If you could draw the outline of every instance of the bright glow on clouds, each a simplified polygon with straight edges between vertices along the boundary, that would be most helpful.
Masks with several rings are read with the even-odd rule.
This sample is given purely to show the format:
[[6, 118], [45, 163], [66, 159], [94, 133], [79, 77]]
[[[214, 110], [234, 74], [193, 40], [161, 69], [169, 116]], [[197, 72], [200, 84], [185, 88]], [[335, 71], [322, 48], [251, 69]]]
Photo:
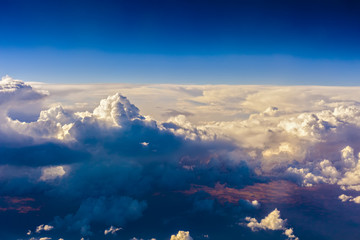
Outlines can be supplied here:
[[170, 239], [171, 240], [193, 240], [193, 238], [191, 237], [189, 232], [187, 231], [179, 231], [176, 235], [172, 235]]
[[281, 219], [280, 216], [280, 211], [276, 209], [275, 209], [259, 222], [254, 218], [248, 217], [244, 218], [248, 223], [247, 222], [247, 227], [251, 228], [252, 231], [263, 230], [284, 230], [283, 234], [285, 234], [288, 238], [289, 239], [298, 240], [298, 239], [293, 233], [293, 229], [291, 228], [287, 228], [285, 227], [286, 223], [286, 220]]

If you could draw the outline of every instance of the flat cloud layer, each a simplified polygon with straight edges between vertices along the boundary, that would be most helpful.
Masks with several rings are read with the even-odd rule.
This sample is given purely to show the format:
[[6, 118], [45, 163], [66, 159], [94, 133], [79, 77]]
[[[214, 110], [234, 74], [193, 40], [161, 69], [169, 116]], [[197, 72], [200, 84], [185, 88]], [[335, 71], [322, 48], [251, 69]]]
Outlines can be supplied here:
[[[142, 236], [169, 237], [173, 239], [209, 239], [208, 231], [212, 230], [193, 220], [194, 227], [186, 224], [192, 219], [197, 219], [204, 214], [228, 221], [228, 227], [249, 214], [264, 212], [272, 203], [289, 204], [301, 201], [296, 193], [306, 188], [316, 191], [316, 186], [329, 185], [343, 192], [332, 200], [345, 204], [360, 202], [353, 192], [360, 191], [360, 169], [358, 140], [360, 136], [360, 99], [355, 88], [307, 87], [228, 86], [125, 85], [63, 85], [29, 84], [5, 76], [0, 83], [0, 151], [1, 155], [0, 176], [1, 211], [9, 216], [15, 224], [18, 214], [39, 214], [31, 216], [37, 220], [30, 224], [23, 224], [12, 231], [1, 228], [3, 235], [25, 239], [28, 228], [35, 239], [47, 237], [70, 239], [104, 239], [104, 235]], [[290, 239], [296, 239], [292, 228], [287, 228], [284, 220], [280, 218], [280, 211], [276, 209], [260, 221], [247, 217], [248, 225], [252, 230], [279, 230]], [[166, 232], [155, 229], [147, 230], [152, 222], [161, 223]], [[144, 232], [130, 232], [136, 224], [142, 224]], [[190, 229], [193, 237], [183, 230], [172, 236], [179, 229]], [[26, 109], [37, 105], [31, 114]], [[52, 226], [51, 231], [45, 230], [45, 226]], [[38, 117], [29, 121], [29, 115]], [[19, 228], [25, 233], [19, 236]], [[36, 226], [43, 226], [38, 232]], [[45, 231], [48, 236], [40, 236]]]

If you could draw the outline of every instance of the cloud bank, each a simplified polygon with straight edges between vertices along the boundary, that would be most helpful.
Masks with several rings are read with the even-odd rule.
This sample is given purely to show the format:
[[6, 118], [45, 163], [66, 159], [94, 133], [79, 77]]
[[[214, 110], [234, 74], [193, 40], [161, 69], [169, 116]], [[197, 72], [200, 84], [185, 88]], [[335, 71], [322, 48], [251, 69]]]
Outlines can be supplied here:
[[[29, 234], [40, 234], [45, 231], [55, 240], [60, 236], [66, 239], [102, 239], [106, 236], [125, 234], [132, 225], [145, 219], [150, 222], [148, 213], [161, 217], [166, 206], [180, 202], [178, 216], [162, 218], [162, 224], [176, 224], [162, 235], [175, 239], [193, 239], [188, 232], [180, 231], [173, 236], [174, 229], [192, 229], [181, 220], [183, 215], [196, 216], [204, 214], [232, 219], [266, 209], [269, 204], [292, 204], [299, 201], [294, 192], [324, 184], [339, 188], [345, 192], [334, 197], [334, 201], [350, 202], [359, 203], [358, 198], [346, 191], [360, 191], [360, 170], [358, 140], [360, 136], [360, 99], [353, 89], [338, 89], [338, 95], [332, 88], [308, 87], [220, 86], [122, 86], [121, 92], [127, 92], [130, 97], [118, 93], [115, 86], [68, 86], [30, 85], [7, 76], [0, 81], [0, 147], [1, 161], [0, 168], [1, 196], [5, 196], [1, 201], [0, 211], [9, 214], [28, 214], [39, 211], [39, 220], [31, 225], [23, 225], [24, 238], [28, 229], [36, 229]], [[260, 221], [250, 217], [246, 218], [247, 226], [253, 230], [280, 230], [290, 239], [298, 239], [280, 216], [280, 212], [276, 209]], [[35, 119], [27, 120], [30, 113], [24, 110], [30, 106], [37, 106], [38, 111]], [[205, 231], [193, 236], [208, 236]], [[131, 231], [131, 237], [142, 235]], [[149, 236], [157, 234], [153, 229]]]

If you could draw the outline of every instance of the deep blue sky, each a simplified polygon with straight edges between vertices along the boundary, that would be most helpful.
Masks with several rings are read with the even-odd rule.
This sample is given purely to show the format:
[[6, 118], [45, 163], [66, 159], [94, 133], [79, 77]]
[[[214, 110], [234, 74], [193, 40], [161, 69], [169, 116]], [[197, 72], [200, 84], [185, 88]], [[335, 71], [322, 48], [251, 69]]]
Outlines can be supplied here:
[[8, 74], [29, 81], [64, 82], [143, 82], [192, 83], [286, 84], [351, 85], [356, 85], [360, 74], [360, 1], [312, 0], [290, 0], [278, 1], [264, 0], [214, 1], [206, 0], [200, 1], [152, 0], [113, 1], [19, 0], [0, 0], [0, 75]]

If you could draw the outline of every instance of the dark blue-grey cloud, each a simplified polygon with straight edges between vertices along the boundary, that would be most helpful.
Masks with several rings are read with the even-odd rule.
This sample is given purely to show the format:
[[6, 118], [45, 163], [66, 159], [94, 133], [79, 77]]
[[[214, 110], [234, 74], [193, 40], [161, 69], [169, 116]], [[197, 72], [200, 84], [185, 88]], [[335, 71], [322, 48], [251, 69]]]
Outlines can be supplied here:
[[127, 197], [112, 196], [108, 197], [102, 196], [98, 198], [88, 198], [83, 201], [76, 213], [67, 215], [63, 218], [57, 217], [54, 222], [57, 227], [62, 228], [62, 227], [71, 231], [74, 230], [80, 230], [81, 234], [87, 236], [92, 234], [90, 225], [99, 225], [103, 227], [110, 224], [123, 225], [128, 221], [139, 218], [147, 205], [145, 201], [140, 201]]

